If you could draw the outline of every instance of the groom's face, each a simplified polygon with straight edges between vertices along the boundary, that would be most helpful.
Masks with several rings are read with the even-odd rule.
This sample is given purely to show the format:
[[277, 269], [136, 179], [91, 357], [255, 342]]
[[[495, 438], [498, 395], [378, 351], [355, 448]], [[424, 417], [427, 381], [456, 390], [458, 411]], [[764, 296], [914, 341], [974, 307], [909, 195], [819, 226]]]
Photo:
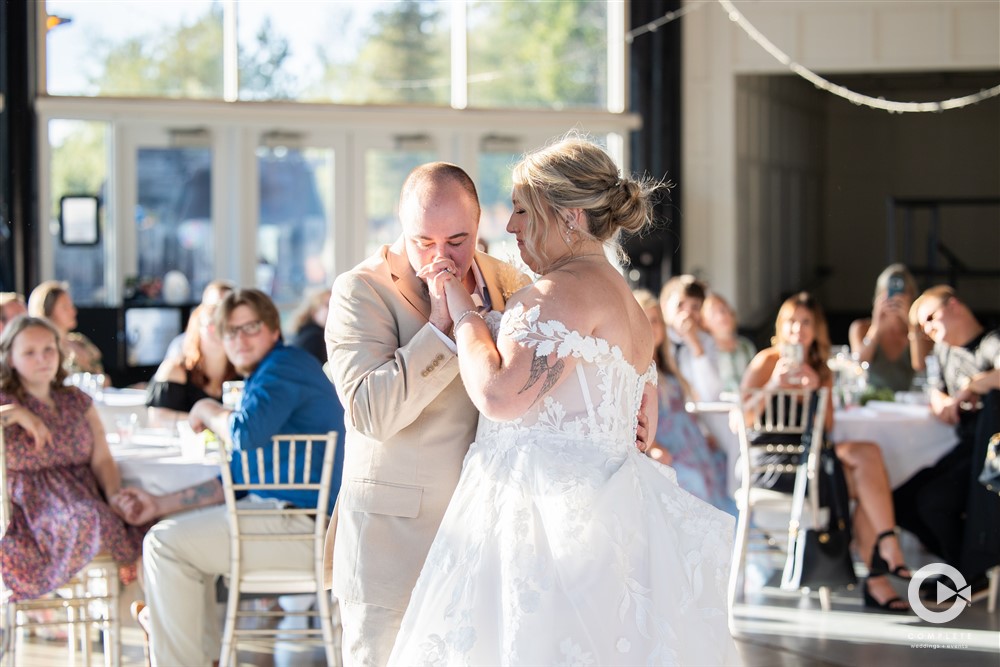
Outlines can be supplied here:
[[465, 277], [471, 268], [475, 252], [479, 218], [479, 206], [470, 193], [454, 183], [447, 182], [438, 184], [429, 184], [412, 192], [401, 204], [400, 213], [407, 256], [413, 269], [417, 272], [424, 266], [443, 259], [451, 261], [457, 269], [456, 276]]

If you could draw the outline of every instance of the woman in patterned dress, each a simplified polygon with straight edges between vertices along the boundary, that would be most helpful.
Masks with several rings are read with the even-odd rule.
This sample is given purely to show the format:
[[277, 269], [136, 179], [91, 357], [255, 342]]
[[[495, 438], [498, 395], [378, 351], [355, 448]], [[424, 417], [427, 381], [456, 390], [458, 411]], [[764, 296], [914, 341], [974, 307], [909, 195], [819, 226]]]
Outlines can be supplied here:
[[46, 319], [24, 316], [7, 325], [0, 339], [0, 418], [6, 450], [7, 484], [12, 514], [0, 543], [0, 559], [4, 586], [12, 592], [12, 600], [30, 599], [44, 594], [67, 582], [100, 552], [108, 552], [119, 564], [133, 563], [140, 555], [144, 529], [128, 526], [108, 503], [120, 489], [119, 471], [111, 455], [98, 414], [89, 397], [77, 388], [62, 386], [66, 375], [57, 329]]
[[654, 358], [658, 374], [658, 419], [654, 442], [648, 452], [651, 457], [671, 466], [676, 471], [678, 484], [688, 492], [722, 510], [734, 515], [737, 511], [734, 500], [726, 493], [727, 455], [707, 437], [694, 415], [687, 412], [685, 406], [691, 395], [690, 387], [678, 371], [666, 337], [666, 327], [657, 297], [647, 290], [641, 289], [632, 292], [646, 314], [653, 332]]

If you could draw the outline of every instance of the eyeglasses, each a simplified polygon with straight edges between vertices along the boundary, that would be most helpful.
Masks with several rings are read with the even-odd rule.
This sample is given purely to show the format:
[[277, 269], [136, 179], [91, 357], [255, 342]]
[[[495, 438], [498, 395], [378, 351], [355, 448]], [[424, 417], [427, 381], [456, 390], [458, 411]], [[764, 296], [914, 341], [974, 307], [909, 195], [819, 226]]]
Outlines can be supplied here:
[[260, 333], [263, 325], [262, 321], [258, 319], [238, 326], [230, 327], [226, 327], [223, 332], [223, 338], [227, 340], [235, 339], [238, 335], [242, 334], [248, 337], [253, 337]]

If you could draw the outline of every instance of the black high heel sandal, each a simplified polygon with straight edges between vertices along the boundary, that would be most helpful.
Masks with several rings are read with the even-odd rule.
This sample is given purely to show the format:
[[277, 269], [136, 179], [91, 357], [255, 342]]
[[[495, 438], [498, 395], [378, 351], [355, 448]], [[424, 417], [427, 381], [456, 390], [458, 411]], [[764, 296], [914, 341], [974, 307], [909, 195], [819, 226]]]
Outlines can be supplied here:
[[[911, 609], [907, 601], [898, 596], [894, 596], [884, 602], [880, 602], [871, 595], [868, 584], [868, 579], [866, 579], [863, 586], [863, 601], [866, 608], [878, 609], [880, 611], [891, 613], [909, 613]], [[898, 606], [901, 602], [904, 606]]]
[[[890, 570], [887, 562], [881, 555], [879, 549], [879, 545], [882, 540], [887, 537], [897, 537], [896, 530], [892, 529], [879, 534], [876, 538], [869, 568], [869, 576], [872, 577], [886, 575], [891, 575], [903, 580], [911, 580], [910, 568], [904, 563]], [[864, 589], [867, 596], [867, 581]]]

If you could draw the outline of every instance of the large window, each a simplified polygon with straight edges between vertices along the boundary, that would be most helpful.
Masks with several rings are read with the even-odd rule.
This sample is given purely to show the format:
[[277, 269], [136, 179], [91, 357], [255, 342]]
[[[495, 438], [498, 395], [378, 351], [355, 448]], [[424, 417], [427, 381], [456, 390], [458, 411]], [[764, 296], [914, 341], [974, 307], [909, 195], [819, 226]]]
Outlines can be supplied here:
[[[70, 285], [72, 298], [79, 306], [103, 303], [106, 298], [105, 256], [109, 247], [106, 192], [109, 161], [108, 123], [55, 119], [48, 122], [48, 140], [51, 159], [50, 185], [49, 234], [53, 249], [54, 278]], [[75, 245], [64, 243], [60, 228], [60, 203], [66, 196], [92, 196], [98, 198], [98, 231], [96, 244]]]
[[[580, 0], [498, 2], [413, 0], [352, 2], [208, 0], [153, 2], [149, 0], [50, 0], [36, 5], [40, 22], [48, 18], [36, 108], [45, 135], [41, 139], [38, 193], [50, 206], [50, 231], [40, 239], [40, 277], [70, 281], [75, 301], [83, 305], [162, 304], [164, 279], [170, 272], [183, 274], [195, 301], [207, 282], [218, 277], [266, 290], [286, 314], [313, 288], [326, 286], [382, 244], [393, 243], [400, 234], [397, 208], [400, 185], [413, 167], [431, 160], [446, 160], [464, 167], [478, 185], [483, 213], [479, 232], [494, 254], [505, 259], [517, 253], [505, 230], [510, 213], [510, 168], [522, 153], [574, 128], [602, 140], [618, 135], [616, 158], [623, 159], [621, 136], [637, 126], [637, 117], [620, 113], [608, 99], [624, 99], [623, 72], [608, 73], [612, 47], [622, 49], [625, 35], [609, 28], [625, 15], [622, 3]], [[98, 200], [99, 235], [96, 245], [64, 245], [58, 225], [59, 201], [68, 194]]]
[[434, 0], [335, 2], [289, 0], [279, 3], [249, 1], [187, 0], [178, 3], [146, 0], [47, 0], [44, 11], [51, 20], [47, 36], [45, 90], [52, 95], [244, 100], [292, 100], [302, 102], [504, 108], [608, 108], [609, 88], [622, 82], [608, 79], [608, 53], [620, 47], [625, 35], [609, 35], [609, 12], [624, 12], [621, 3], [590, 0], [520, 0], [508, 2], [468, 0], [464, 4]]

